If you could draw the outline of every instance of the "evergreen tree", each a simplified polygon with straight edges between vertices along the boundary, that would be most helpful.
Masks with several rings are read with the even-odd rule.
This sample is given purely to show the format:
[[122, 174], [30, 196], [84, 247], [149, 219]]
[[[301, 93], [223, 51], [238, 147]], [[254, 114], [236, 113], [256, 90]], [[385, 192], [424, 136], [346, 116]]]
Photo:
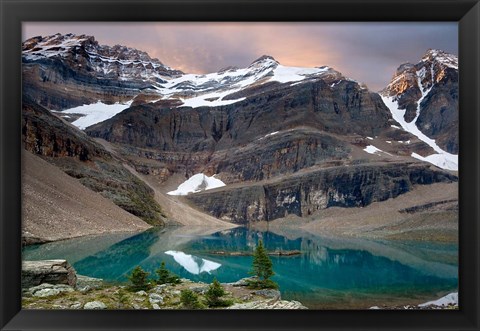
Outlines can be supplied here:
[[138, 266], [133, 269], [132, 273], [128, 276], [127, 276], [131, 284], [128, 288], [133, 291], [147, 290], [150, 288], [150, 284], [148, 280], [149, 273], [144, 271], [140, 266]]
[[262, 280], [266, 280], [270, 278], [270, 277], [274, 275], [272, 262], [269, 257], [263, 245], [263, 241], [259, 240], [258, 244], [255, 250], [253, 258], [253, 273]]
[[259, 279], [255, 282], [251, 283], [251, 287], [270, 288], [276, 288], [279, 286], [269, 278], [274, 275], [272, 262], [265, 249], [263, 245], [263, 241], [259, 240], [258, 244], [254, 252], [252, 265], [252, 269], [251, 273], [255, 275]]

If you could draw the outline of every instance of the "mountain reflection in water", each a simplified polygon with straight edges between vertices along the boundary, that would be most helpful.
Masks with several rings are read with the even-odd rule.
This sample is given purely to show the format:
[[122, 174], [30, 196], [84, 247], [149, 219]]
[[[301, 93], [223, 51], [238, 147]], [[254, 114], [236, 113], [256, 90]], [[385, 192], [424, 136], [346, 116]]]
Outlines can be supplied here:
[[[288, 251], [299, 250], [300, 254], [292, 256], [271, 256], [275, 273], [274, 280], [279, 284], [283, 299], [298, 300], [311, 308], [363, 308], [375, 305], [417, 303], [433, 300], [458, 288], [458, 244], [377, 240], [373, 241], [355, 238], [327, 238], [305, 233], [283, 235], [271, 232], [263, 232], [245, 228], [237, 228], [219, 231], [207, 229], [168, 228], [164, 229], [152, 229], [127, 238], [123, 237], [110, 238], [107, 246], [102, 241], [102, 236], [71, 240], [28, 247], [24, 249], [24, 259], [30, 260], [61, 258], [73, 261], [73, 265], [79, 274], [101, 278], [107, 281], [123, 282], [135, 266], [139, 265], [154, 276], [162, 261], [166, 263], [167, 268], [181, 277], [209, 283], [215, 277], [221, 282], [232, 282], [250, 275], [252, 260], [251, 253], [261, 238], [268, 251]], [[218, 255], [219, 251], [227, 253]]]

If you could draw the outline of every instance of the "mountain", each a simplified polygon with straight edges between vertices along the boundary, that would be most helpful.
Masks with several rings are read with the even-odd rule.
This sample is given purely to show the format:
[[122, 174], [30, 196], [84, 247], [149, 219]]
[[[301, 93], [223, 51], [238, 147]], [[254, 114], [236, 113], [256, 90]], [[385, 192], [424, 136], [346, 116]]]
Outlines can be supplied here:
[[[201, 75], [184, 73], [170, 68], [140, 51], [122, 46], [99, 46], [92, 36], [57, 35], [28, 39], [23, 46], [24, 105], [49, 113], [49, 122], [62, 121], [62, 128], [53, 128], [38, 141], [32, 138], [35, 133], [25, 129], [26, 146], [33, 152], [40, 150], [56, 150], [53, 163], [75, 176], [75, 166], [84, 169], [88, 162], [104, 158], [94, 153], [104, 153], [104, 149], [87, 148], [88, 158], [77, 152], [70, 156], [61, 143], [53, 144], [51, 138], [66, 125], [75, 137], [80, 137], [96, 147], [101, 140], [109, 145], [108, 156], [117, 164], [126, 163], [161, 188], [156, 194], [160, 196], [175, 190], [181, 182], [195, 176], [215, 176], [224, 186], [174, 199], [176, 204], [195, 208], [225, 221], [244, 224], [259, 221], [271, 221], [292, 214], [304, 217], [332, 207], [362, 207], [409, 192], [416, 186], [437, 183], [453, 183], [457, 181], [455, 155], [441, 149], [419, 129], [412, 129], [409, 120], [415, 103], [421, 104], [422, 117], [435, 116], [434, 111], [448, 89], [455, 89], [451, 58], [440, 61], [439, 51], [426, 60], [423, 68], [403, 64], [398, 73], [399, 78], [379, 95], [330, 67], [305, 68], [284, 66], [271, 56], [263, 55], [245, 68], [228, 67], [217, 72]], [[441, 130], [435, 129], [440, 141], [453, 132], [446, 116]], [[78, 165], [63, 166], [66, 153]], [[422, 123], [419, 115], [413, 123]]]
[[439, 50], [428, 50], [417, 64], [406, 63], [399, 66], [388, 86], [380, 92], [386, 104], [391, 106], [393, 116], [407, 130], [418, 136], [416, 129], [434, 142], [428, 142], [439, 153], [443, 151], [453, 154], [458, 154], [458, 75], [458, 60], [456, 56]]
[[100, 100], [110, 103], [120, 102], [131, 99], [142, 91], [146, 93], [153, 88], [152, 84], [163, 82], [165, 78], [180, 75], [181, 71], [171, 69], [163, 64], [157, 59], [150, 58], [147, 53], [120, 45], [112, 46], [100, 46], [93, 36], [67, 34], [65, 35], [57, 34], [49, 37], [34, 37], [23, 42], [22, 47], [23, 77], [24, 75], [23, 93], [28, 95], [45, 107], [52, 110], [59, 110], [96, 102]]

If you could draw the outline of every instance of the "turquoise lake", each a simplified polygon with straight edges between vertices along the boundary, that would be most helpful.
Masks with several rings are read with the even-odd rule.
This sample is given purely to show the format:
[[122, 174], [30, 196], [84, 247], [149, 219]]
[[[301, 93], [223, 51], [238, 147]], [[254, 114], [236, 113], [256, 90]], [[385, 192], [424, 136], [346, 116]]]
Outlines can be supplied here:
[[126, 281], [126, 276], [137, 264], [153, 274], [162, 261], [179, 276], [197, 281], [211, 282], [215, 276], [221, 282], [231, 282], [250, 276], [252, 256], [233, 256], [215, 255], [214, 251], [237, 252], [251, 252], [260, 238], [268, 250], [299, 250], [302, 254], [282, 257], [271, 256], [275, 273], [273, 279], [279, 284], [283, 299], [298, 300], [311, 309], [364, 309], [372, 306], [414, 304], [438, 298], [458, 289], [458, 244], [444, 243], [414, 242], [321, 237], [309, 233], [283, 234], [239, 228], [220, 231], [196, 228], [165, 228], [151, 230], [138, 234], [118, 234], [86, 237], [26, 247], [23, 251], [23, 258], [27, 260], [54, 259], [67, 259], [74, 267], [78, 273], [116, 283]]

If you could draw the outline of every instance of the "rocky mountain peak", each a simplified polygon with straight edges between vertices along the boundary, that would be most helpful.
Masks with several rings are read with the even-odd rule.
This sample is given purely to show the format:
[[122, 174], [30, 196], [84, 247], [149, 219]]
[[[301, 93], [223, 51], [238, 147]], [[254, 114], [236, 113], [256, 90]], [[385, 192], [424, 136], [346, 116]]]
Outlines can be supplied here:
[[[402, 94], [409, 93], [416, 101], [435, 84], [441, 81], [445, 77], [449, 75], [458, 75], [458, 57], [440, 50], [433, 49], [429, 49], [417, 64], [407, 63], [401, 64], [397, 69], [390, 83], [380, 94], [397, 99], [401, 98]], [[453, 70], [453, 72], [448, 73]]]
[[267, 55], [263, 55], [261, 56], [252, 62], [252, 64], [259, 62], [262, 62], [273, 61], [277, 63], [279, 63], [273, 56]]
[[396, 119], [403, 127], [424, 137], [435, 139], [435, 145], [438, 151], [446, 151], [453, 154], [458, 153], [458, 57], [438, 49], [428, 49], [419, 62], [415, 64], [405, 63], [398, 67], [389, 85], [380, 92], [385, 102], [391, 104]]
[[93, 36], [81, 35], [77, 35], [70, 33], [64, 35], [59, 33], [44, 37], [40, 36], [33, 37], [22, 43], [22, 52], [25, 58], [32, 60], [35, 60], [44, 57], [63, 56], [67, 56], [68, 53], [78, 49], [79, 48], [91, 47], [90, 48], [98, 47], [98, 43]]
[[422, 58], [422, 62], [435, 62], [443, 66], [458, 70], [458, 57], [455, 55], [436, 49], [429, 49]]
[[278, 66], [279, 64], [280, 63], [271, 56], [267, 55], [262, 55], [262, 56], [258, 58], [250, 64], [248, 68], [274, 68]]

